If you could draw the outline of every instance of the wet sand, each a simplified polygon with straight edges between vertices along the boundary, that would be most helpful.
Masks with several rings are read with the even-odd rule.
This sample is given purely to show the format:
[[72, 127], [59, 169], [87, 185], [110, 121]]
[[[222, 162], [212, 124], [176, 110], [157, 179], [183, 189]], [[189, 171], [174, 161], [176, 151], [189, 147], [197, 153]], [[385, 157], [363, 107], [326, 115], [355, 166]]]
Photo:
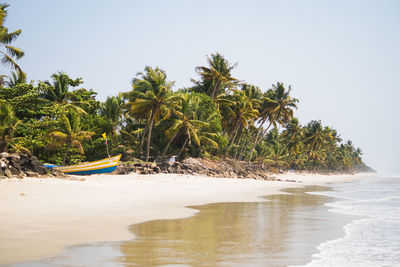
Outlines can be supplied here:
[[150, 266], [181, 266], [203, 267], [210, 266], [283, 266], [304, 264], [310, 261], [311, 255], [317, 251], [316, 246], [325, 240], [337, 238], [343, 235], [342, 227], [355, 217], [330, 213], [324, 204], [334, 200], [329, 197], [305, 193], [305, 192], [328, 191], [332, 188], [317, 186], [311, 186], [304, 188], [297, 188], [282, 190], [288, 193], [264, 197], [268, 201], [241, 203], [220, 203], [191, 207], [200, 211], [192, 217], [179, 219], [165, 220], [157, 220], [131, 225], [130, 230], [137, 237], [126, 242], [98, 243], [73, 247], [60, 256], [33, 263], [18, 264], [14, 267], [55, 266]]
[[38, 179], [10, 180], [0, 181], [0, 218], [0, 264], [9, 264], [19, 262], [37, 260], [62, 253], [68, 246], [92, 242], [130, 240], [134, 237], [128, 229], [128, 225], [158, 219], [168, 219], [190, 217], [198, 210], [185, 207], [220, 202], [255, 202], [260, 200], [257, 196], [278, 194], [279, 189], [297, 187], [302, 185], [344, 181], [361, 178], [365, 175], [349, 176], [326, 176], [318, 182], [314, 180], [307, 181], [307, 176], [301, 176], [303, 184], [295, 183], [231, 179], [219, 179], [203, 177], [168, 175], [142, 176], [138, 175], [118, 176], [103, 176], [86, 177], [86, 181], [72, 181], [56, 179]]

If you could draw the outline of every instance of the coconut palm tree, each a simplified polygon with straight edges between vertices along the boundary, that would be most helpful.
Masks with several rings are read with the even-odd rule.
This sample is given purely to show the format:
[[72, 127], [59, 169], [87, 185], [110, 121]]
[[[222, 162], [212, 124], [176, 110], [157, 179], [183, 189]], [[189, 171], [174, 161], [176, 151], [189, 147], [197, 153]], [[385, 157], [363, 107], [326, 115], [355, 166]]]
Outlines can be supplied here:
[[22, 73], [18, 72], [11, 72], [11, 77], [10, 75], [8, 81], [5, 82], [5, 84], [7, 87], [12, 88], [19, 84], [25, 84], [26, 82], [26, 75]]
[[286, 152], [292, 150], [292, 151], [298, 148], [298, 144], [303, 137], [304, 139], [304, 135], [302, 127], [299, 122], [297, 118], [293, 117], [287, 125], [286, 123], [286, 129], [282, 132], [281, 137], [283, 141], [283, 142], [287, 142], [284, 148], [282, 149], [281, 154], [282, 155]]
[[321, 121], [317, 121], [313, 120], [313, 121], [309, 122], [305, 128], [304, 137], [305, 135], [304, 143], [308, 146], [311, 151], [315, 151], [322, 148], [329, 138], [329, 133], [325, 130], [324, 129], [321, 123]]
[[8, 28], [3, 25], [4, 22], [7, 16], [7, 12], [8, 4], [0, 4], [0, 55], [1, 53], [0, 59], [4, 66], [8, 66], [17, 71], [20, 75], [25, 76], [25, 74], [15, 60], [16, 59], [18, 60], [24, 56], [24, 51], [19, 48], [10, 45], [22, 32], [20, 29], [12, 32], [8, 32]]
[[52, 138], [52, 142], [46, 147], [50, 150], [61, 146], [66, 145], [66, 149], [65, 154], [63, 158], [62, 164], [64, 165], [68, 156], [70, 149], [73, 147], [77, 148], [81, 154], [84, 154], [84, 150], [81, 141], [91, 138], [95, 133], [90, 131], [82, 131], [81, 128], [80, 118], [80, 114], [75, 112], [71, 110], [69, 114], [62, 114], [60, 120], [61, 124], [63, 125], [63, 129], [58, 131], [53, 131], [48, 135]]
[[70, 91], [70, 87], [74, 88], [74, 87], [78, 86], [83, 83], [81, 78], [72, 79], [64, 72], [59, 72], [51, 75], [52, 83], [48, 81], [40, 82], [39, 85], [40, 91], [41, 89], [43, 99], [47, 101], [51, 105], [57, 107], [56, 110], [61, 110], [62, 107], [65, 107], [69, 109], [72, 109], [76, 112], [84, 114], [87, 112], [79, 106], [82, 105], [90, 105], [89, 102], [73, 101], [74, 93]]
[[[166, 132], [166, 136], [170, 139], [164, 149], [162, 156], [163, 161], [169, 148], [173, 141], [175, 141], [178, 136], [185, 138], [185, 140], [178, 154], [179, 157], [187, 145], [191, 146], [193, 141], [198, 147], [202, 143], [208, 143], [214, 146], [214, 147], [218, 147], [218, 145], [215, 141], [210, 138], [213, 134], [205, 131], [204, 126], [210, 126], [208, 122], [200, 120], [197, 113], [202, 111], [198, 110], [199, 101], [201, 101], [198, 96], [194, 94], [190, 95], [186, 93], [181, 95], [182, 97], [179, 102], [179, 106], [172, 111], [171, 122], [170, 126]], [[207, 120], [207, 121], [211, 121], [216, 114], [211, 113]]]
[[298, 100], [290, 96], [291, 86], [289, 86], [287, 90], [282, 82], [277, 82], [277, 85], [272, 85], [272, 89], [267, 92], [263, 102], [263, 106], [261, 114], [261, 125], [268, 120], [269, 124], [267, 128], [261, 131], [261, 127], [257, 134], [250, 150], [247, 156], [251, 161], [253, 151], [260, 141], [263, 139], [271, 125], [275, 125], [276, 128], [278, 123], [279, 124], [283, 125], [290, 120], [293, 116], [293, 109], [297, 108], [297, 104]]
[[144, 72], [138, 73], [136, 78], [132, 79], [132, 84], [133, 90], [125, 95], [129, 100], [127, 104], [128, 110], [127, 115], [140, 119], [145, 117], [146, 121], [146, 124], [142, 134], [142, 138], [139, 150], [142, 151], [142, 148], [145, 137], [147, 137], [145, 160], [148, 161], [149, 157], [152, 132], [155, 123], [159, 121], [163, 116], [167, 118], [170, 114], [169, 108], [173, 106], [173, 102], [181, 97], [180, 94], [172, 94], [172, 87], [174, 82], [167, 81], [167, 76], [164, 70], [157, 67], [154, 69], [148, 66], [147, 65]]
[[0, 151], [3, 152], [7, 152], [9, 143], [14, 137], [15, 132], [17, 128], [21, 123], [21, 121], [16, 117], [14, 112], [11, 106], [4, 101], [0, 101]]
[[121, 123], [121, 119], [123, 115], [124, 101], [124, 100], [121, 93], [117, 96], [107, 97], [107, 98], [105, 102], [101, 104], [100, 109], [100, 115], [106, 118], [106, 119], [110, 125], [112, 125], [113, 132], [116, 133], [117, 130]]
[[211, 57], [207, 57], [209, 67], [202, 66], [196, 67], [196, 71], [201, 77], [201, 81], [192, 80], [195, 84], [194, 91], [206, 93], [208, 95], [213, 98], [215, 98], [222, 93], [224, 93], [226, 88], [231, 88], [238, 84], [239, 80], [231, 76], [231, 72], [238, 64], [230, 65], [228, 61], [220, 54], [216, 53], [217, 54], [211, 54]]
[[253, 107], [253, 103], [251, 99], [247, 96], [245, 91], [234, 90], [233, 98], [235, 102], [233, 114], [233, 117], [230, 119], [232, 126], [231, 138], [228, 145], [227, 152], [232, 146], [235, 142], [239, 129], [245, 129], [253, 125], [254, 121], [259, 115], [258, 110]]

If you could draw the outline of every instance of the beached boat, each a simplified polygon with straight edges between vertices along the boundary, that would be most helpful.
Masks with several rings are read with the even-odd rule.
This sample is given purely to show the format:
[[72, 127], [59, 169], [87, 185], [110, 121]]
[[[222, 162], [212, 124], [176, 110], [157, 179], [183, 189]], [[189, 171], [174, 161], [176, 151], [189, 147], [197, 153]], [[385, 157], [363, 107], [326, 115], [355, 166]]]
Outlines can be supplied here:
[[79, 175], [85, 175], [105, 173], [111, 173], [117, 168], [121, 155], [107, 158], [97, 161], [84, 163], [75, 165], [65, 166], [60, 166], [49, 164], [44, 164], [45, 167], [53, 168], [66, 174]]

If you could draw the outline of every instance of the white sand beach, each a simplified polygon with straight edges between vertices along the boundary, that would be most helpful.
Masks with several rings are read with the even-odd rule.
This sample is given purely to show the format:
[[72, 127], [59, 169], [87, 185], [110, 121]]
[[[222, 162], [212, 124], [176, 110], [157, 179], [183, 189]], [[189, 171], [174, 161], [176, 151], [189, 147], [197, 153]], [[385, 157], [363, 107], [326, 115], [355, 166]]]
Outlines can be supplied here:
[[244, 179], [231, 179], [169, 174], [149, 175], [98, 175], [83, 177], [85, 181], [50, 178], [0, 179], [0, 264], [9, 264], [19, 262], [37, 260], [61, 253], [66, 247], [83, 243], [94, 242], [126, 240], [134, 238], [128, 227], [132, 224], [150, 220], [179, 218], [193, 215], [196, 210], [185, 207], [220, 202], [246, 202], [261, 201], [260, 196], [278, 194], [280, 189], [310, 185], [321, 185], [332, 182], [344, 182], [363, 178], [372, 174], [340, 175], [326, 175], [287, 173], [280, 174], [278, 178], [295, 180], [298, 182], [279, 182]]

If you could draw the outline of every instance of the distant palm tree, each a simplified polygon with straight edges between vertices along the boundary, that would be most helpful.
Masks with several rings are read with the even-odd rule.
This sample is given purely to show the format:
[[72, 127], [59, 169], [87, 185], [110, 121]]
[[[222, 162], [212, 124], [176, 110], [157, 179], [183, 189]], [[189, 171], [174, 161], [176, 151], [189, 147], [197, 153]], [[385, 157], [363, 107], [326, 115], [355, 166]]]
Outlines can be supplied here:
[[26, 75], [22, 73], [22, 74], [19, 72], [11, 72], [11, 77], [10, 75], [8, 81], [4, 82], [6, 83], [4, 84], [10, 88], [12, 88], [19, 84], [23, 84], [26, 83]]
[[19, 59], [24, 56], [24, 52], [19, 48], [10, 45], [22, 32], [20, 29], [10, 33], [8, 32], [8, 28], [3, 25], [4, 22], [7, 15], [7, 10], [8, 4], [0, 4], [0, 59], [3, 65], [9, 66], [13, 69], [17, 71], [20, 75], [25, 75], [21, 68], [14, 59]]
[[248, 154], [249, 160], [251, 160], [253, 151], [260, 141], [263, 139], [271, 125], [275, 125], [279, 124], [283, 125], [290, 120], [293, 116], [293, 109], [297, 107], [296, 102], [297, 104], [298, 100], [290, 96], [291, 86], [286, 89], [283, 83], [277, 82], [277, 85], [272, 85], [272, 89], [267, 92], [265, 97], [264, 102], [261, 113], [261, 126], [266, 120], [270, 121], [268, 127], [262, 131], [260, 136], [260, 128], [257, 134], [250, 150]]
[[51, 132], [49, 136], [52, 138], [52, 142], [48, 145], [48, 149], [53, 149], [61, 146], [66, 145], [66, 149], [65, 154], [63, 158], [62, 164], [64, 165], [68, 156], [71, 147], [75, 147], [79, 150], [81, 154], [84, 154], [84, 150], [81, 141], [88, 139], [95, 134], [94, 132], [86, 131], [81, 130], [80, 118], [80, 114], [72, 111], [68, 115], [62, 114], [61, 117], [61, 122], [64, 127], [62, 130], [56, 131]]
[[116, 131], [121, 123], [121, 119], [123, 114], [124, 102], [122, 95], [123, 94], [119, 94], [118, 96], [107, 97], [106, 101], [105, 102], [101, 104], [100, 111], [100, 115], [104, 117], [105, 117], [108, 122], [112, 127], [114, 134]]
[[[51, 75], [52, 83], [48, 81], [40, 82], [39, 86], [41, 89], [44, 99], [48, 101], [52, 105], [61, 106], [65, 106], [72, 109], [76, 112], [86, 114], [85, 110], [80, 107], [81, 101], [72, 101], [73, 97], [74, 97], [74, 93], [70, 91], [70, 87], [74, 87], [78, 86], [83, 83], [81, 78], [73, 79], [68, 76], [65, 72], [59, 72]], [[89, 104], [86, 101], [85, 104]]]
[[196, 113], [196, 108], [197, 100], [195, 96], [191, 96], [186, 93], [181, 95], [181, 99], [180, 104], [177, 109], [173, 110], [171, 118], [172, 122], [171, 125], [166, 132], [167, 137], [169, 137], [169, 141], [164, 149], [162, 156], [162, 160], [164, 160], [166, 154], [171, 144], [176, 138], [178, 135], [183, 136], [185, 140], [178, 154], [179, 157], [187, 145], [191, 145], [193, 141], [199, 147], [202, 140], [212, 144], [218, 146], [214, 141], [201, 131], [203, 127], [209, 125], [207, 122], [198, 119]]
[[305, 135], [304, 143], [309, 147], [310, 151], [315, 151], [323, 148], [324, 144], [326, 144], [329, 138], [328, 132], [324, 130], [323, 125], [322, 127], [321, 121], [316, 121], [312, 120], [314, 121], [309, 122], [305, 128], [304, 136]]
[[228, 145], [227, 152], [232, 146], [234, 144], [239, 131], [239, 129], [245, 129], [253, 125], [254, 121], [258, 116], [259, 114], [258, 110], [253, 107], [253, 101], [247, 96], [245, 91], [234, 90], [233, 98], [235, 102], [233, 116], [229, 119], [232, 123], [233, 128], [232, 129], [231, 138]]
[[138, 119], [142, 118], [146, 118], [146, 124], [142, 134], [142, 138], [139, 150], [142, 151], [142, 148], [145, 137], [147, 137], [145, 160], [148, 161], [150, 152], [150, 143], [154, 124], [160, 120], [162, 116], [169, 116], [170, 112], [169, 109], [175, 100], [181, 97], [179, 94], [172, 94], [172, 87], [174, 82], [167, 81], [167, 77], [165, 71], [157, 67], [154, 69], [148, 66], [145, 69], [144, 73], [137, 73], [138, 77], [133, 79], [132, 84], [133, 90], [125, 95], [129, 100], [127, 104], [128, 110], [127, 114]]
[[15, 132], [17, 128], [21, 123], [21, 122], [15, 115], [13, 110], [11, 106], [4, 101], [0, 101], [0, 151], [3, 152], [7, 152], [9, 143], [14, 137]]
[[211, 97], [216, 98], [220, 94], [225, 92], [225, 88], [229, 88], [237, 85], [239, 81], [231, 76], [231, 72], [238, 64], [230, 65], [229, 63], [221, 54], [217, 53], [218, 54], [211, 54], [211, 57], [207, 57], [209, 67], [202, 66], [196, 67], [196, 71], [201, 77], [203, 81], [196, 81], [192, 80], [197, 85], [194, 87], [201, 88], [196, 90], [205, 93]]
[[290, 121], [286, 126], [286, 129], [282, 132], [281, 137], [286, 144], [284, 148], [282, 149], [281, 154], [283, 154], [288, 150], [292, 150], [297, 148], [297, 144], [299, 143], [301, 138], [304, 138], [304, 135], [302, 127], [299, 122], [297, 118], [293, 117]]

